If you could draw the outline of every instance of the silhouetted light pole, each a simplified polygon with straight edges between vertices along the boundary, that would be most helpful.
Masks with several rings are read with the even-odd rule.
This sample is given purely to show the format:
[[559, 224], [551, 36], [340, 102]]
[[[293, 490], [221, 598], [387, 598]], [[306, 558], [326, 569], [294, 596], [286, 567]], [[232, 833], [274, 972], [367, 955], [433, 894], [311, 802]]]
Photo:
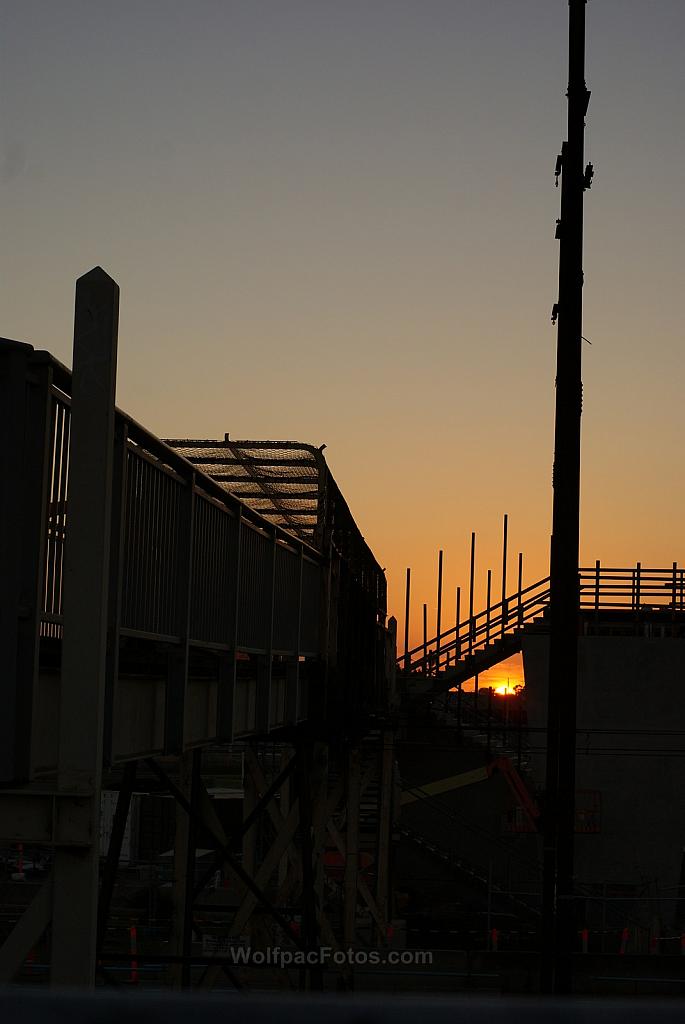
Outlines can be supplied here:
[[581, 358], [582, 334], [582, 309], [583, 195], [592, 175], [591, 165], [584, 169], [584, 121], [590, 95], [585, 82], [585, 0], [569, 0], [569, 47], [568, 136], [557, 161], [556, 174], [562, 178], [561, 213], [556, 234], [560, 241], [559, 294], [551, 318], [558, 323], [554, 467], [553, 472], [553, 525], [550, 566], [550, 613], [551, 625], [548, 702], [543, 899], [543, 950], [542, 977], [543, 991], [560, 994], [572, 991], [571, 957], [575, 941], [575, 901], [573, 897], [576, 696], [578, 655], [579, 579], [580, 430], [582, 401]]

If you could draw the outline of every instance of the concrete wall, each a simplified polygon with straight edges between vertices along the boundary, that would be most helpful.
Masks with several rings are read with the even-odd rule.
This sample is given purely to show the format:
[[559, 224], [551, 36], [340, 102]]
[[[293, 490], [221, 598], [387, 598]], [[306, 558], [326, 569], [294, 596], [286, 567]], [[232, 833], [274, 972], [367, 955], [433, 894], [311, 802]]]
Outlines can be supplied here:
[[[577, 789], [599, 790], [601, 802], [601, 832], [576, 836], [577, 878], [584, 883], [630, 883], [645, 886], [652, 882], [651, 895], [676, 897], [685, 832], [685, 640], [590, 636], [579, 639], [578, 724], [576, 771]], [[523, 653], [529, 727], [545, 727], [549, 636], [533, 635], [524, 638]], [[531, 748], [542, 748], [532, 755], [531, 764], [536, 781], [543, 787], [545, 733], [530, 732]], [[662, 920], [673, 923], [676, 904], [666, 900], [652, 906], [655, 915], [661, 911]], [[662, 735], [666, 731], [683, 730], [684, 735]]]

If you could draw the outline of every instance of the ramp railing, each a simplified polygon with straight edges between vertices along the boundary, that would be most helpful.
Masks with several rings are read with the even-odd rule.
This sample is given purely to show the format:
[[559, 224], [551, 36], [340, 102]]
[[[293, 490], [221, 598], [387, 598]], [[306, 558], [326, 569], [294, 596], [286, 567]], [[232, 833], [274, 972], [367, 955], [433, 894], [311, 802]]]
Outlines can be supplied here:
[[[662, 631], [673, 633], [671, 624], [679, 621], [685, 614], [685, 570], [675, 562], [668, 568], [645, 568], [639, 562], [632, 568], [603, 567], [598, 560], [593, 567], [579, 569], [579, 610], [592, 628], [593, 614], [597, 622], [612, 612], [617, 623], [628, 627], [641, 626], [648, 619], [661, 623]], [[497, 643], [502, 650], [536, 619], [545, 617], [550, 603], [550, 578], [546, 577], [531, 585], [515, 591], [503, 601], [488, 606], [472, 616], [468, 616], [456, 625], [420, 643], [398, 659], [398, 668], [406, 673], [433, 675], [455, 667], [467, 659], [484, 652]]]

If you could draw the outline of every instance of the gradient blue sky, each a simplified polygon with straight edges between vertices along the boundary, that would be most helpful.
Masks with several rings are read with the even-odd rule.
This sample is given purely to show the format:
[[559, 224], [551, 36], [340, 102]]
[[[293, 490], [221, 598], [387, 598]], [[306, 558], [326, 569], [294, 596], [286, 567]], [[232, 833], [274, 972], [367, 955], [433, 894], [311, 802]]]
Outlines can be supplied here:
[[[161, 435], [292, 438], [327, 445], [329, 462], [364, 532], [389, 576], [392, 611], [401, 612], [405, 565], [413, 565], [415, 601], [433, 604], [436, 548], [446, 549], [446, 590], [466, 584], [470, 530], [479, 530], [479, 581], [489, 565], [497, 570], [501, 514], [509, 512], [512, 550], [525, 550], [527, 579], [546, 573], [550, 517], [555, 333], [548, 319], [556, 294], [558, 193], [552, 176], [565, 119], [567, 0], [211, 0], [1, 2], [0, 8], [2, 282], [0, 333], [50, 350], [70, 363], [74, 280], [98, 263], [121, 285], [119, 404]], [[664, 564], [684, 559], [681, 407], [685, 361], [681, 336], [685, 65], [685, 4], [679, 0], [590, 0], [588, 7], [588, 155], [597, 170], [586, 204], [586, 333], [582, 552], [586, 560]]]

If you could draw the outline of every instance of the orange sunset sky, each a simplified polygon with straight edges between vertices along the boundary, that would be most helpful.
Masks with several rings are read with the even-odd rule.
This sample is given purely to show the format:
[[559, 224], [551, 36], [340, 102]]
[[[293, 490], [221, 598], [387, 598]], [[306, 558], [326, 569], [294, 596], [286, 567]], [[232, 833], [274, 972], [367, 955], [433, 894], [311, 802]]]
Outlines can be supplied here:
[[[412, 566], [412, 643], [419, 642], [421, 604], [426, 600], [434, 628], [437, 549], [445, 550], [445, 622], [453, 618], [455, 586], [467, 591], [470, 531], [477, 530], [477, 602], [482, 604], [488, 567], [498, 595], [502, 514], [509, 513], [510, 581], [515, 584], [517, 552], [524, 551], [524, 585], [548, 574], [556, 333], [549, 320], [557, 289], [559, 193], [552, 177], [566, 116], [567, 0], [295, 0], [110, 3], [26, 0], [3, 8], [0, 63], [4, 108], [0, 168], [4, 245], [0, 263], [2, 334], [47, 349], [70, 364], [74, 280], [98, 263], [121, 284], [118, 404], [161, 436], [294, 439], [319, 444], [389, 582], [389, 607], [403, 632], [405, 568]], [[617, 565], [685, 563], [681, 411], [685, 361], [682, 338], [683, 122], [685, 5], [667, 0], [594, 0], [587, 7], [588, 156], [597, 171], [586, 205], [584, 367], [582, 561]]]

